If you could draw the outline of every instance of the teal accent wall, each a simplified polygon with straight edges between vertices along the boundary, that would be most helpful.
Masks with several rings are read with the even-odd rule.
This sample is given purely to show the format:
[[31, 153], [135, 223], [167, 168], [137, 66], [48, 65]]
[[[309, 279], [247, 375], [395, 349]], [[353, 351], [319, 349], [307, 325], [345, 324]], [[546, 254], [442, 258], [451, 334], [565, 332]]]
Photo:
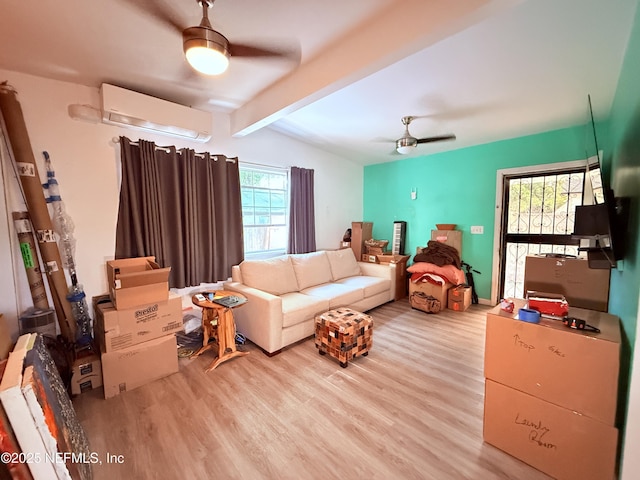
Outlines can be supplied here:
[[637, 244], [640, 239], [640, 211], [639, 207], [640, 193], [640, 90], [638, 86], [640, 82], [640, 9], [638, 9], [633, 30], [628, 45], [609, 122], [609, 144], [605, 148], [605, 159], [610, 165], [610, 183], [616, 196], [630, 197], [630, 213], [626, 237], [628, 247], [621, 269], [612, 271], [610, 302], [610, 312], [621, 317], [625, 332], [632, 346], [635, 340], [638, 309], [638, 297], [640, 290], [640, 251]]
[[[448, 152], [364, 167], [364, 220], [374, 222], [373, 238], [391, 239], [393, 220], [407, 220], [407, 254], [413, 255], [417, 246], [425, 245], [436, 223], [456, 223], [463, 232], [462, 258], [483, 273], [474, 277], [480, 298], [490, 298], [496, 186], [496, 171], [501, 169], [582, 159], [595, 153], [590, 124], [508, 140]], [[599, 148], [604, 152], [603, 173], [616, 195], [630, 198], [629, 220], [626, 229], [626, 253], [623, 261], [611, 272], [609, 312], [621, 318], [622, 334], [620, 384], [617, 425], [621, 430], [621, 440], [624, 436], [629, 398], [629, 384], [636, 340], [640, 289], [640, 154], [640, 83], [640, 4], [639, 0], [610, 115], [596, 127]], [[484, 225], [484, 235], [471, 235], [469, 231], [471, 225]], [[411, 200], [411, 189], [417, 190], [417, 200]]]
[[[480, 298], [490, 298], [495, 215], [496, 173], [500, 169], [577, 160], [596, 154], [589, 124], [437, 154], [364, 167], [364, 220], [374, 222], [373, 238], [391, 239], [393, 220], [407, 220], [407, 254], [413, 255], [417, 246], [425, 246], [436, 223], [456, 223], [463, 232], [462, 258], [483, 273], [474, 277]], [[609, 118], [596, 125], [598, 147], [604, 152], [603, 175], [617, 196], [630, 198], [629, 220], [626, 229], [626, 253], [622, 262], [611, 273], [609, 312], [621, 318], [622, 332], [620, 387], [617, 424], [621, 429], [621, 439], [625, 429], [633, 351], [636, 338], [640, 288], [640, 152], [640, 82], [640, 1], [634, 22]], [[484, 235], [471, 235], [469, 230], [472, 225], [484, 225]], [[411, 200], [412, 189], [417, 190], [417, 200]]]
[[638, 86], [640, 82], [640, 7], [637, 7], [633, 27], [628, 44], [609, 120], [608, 131], [609, 137], [604, 149], [605, 161], [609, 167], [608, 178], [616, 196], [630, 198], [629, 219], [626, 230], [626, 254], [619, 269], [612, 270], [609, 311], [620, 317], [623, 331], [618, 419], [618, 423], [625, 427], [631, 369], [634, 353], [633, 349], [637, 333], [638, 303], [640, 288], [640, 250], [638, 246], [640, 239], [640, 90]]
[[[377, 239], [392, 239], [393, 222], [397, 220], [407, 221], [407, 247], [404, 253], [414, 256], [417, 246], [425, 246], [436, 223], [456, 223], [458, 230], [463, 230], [462, 249], [462, 258], [482, 274], [473, 276], [479, 298], [490, 299], [491, 292], [497, 171], [502, 169], [585, 159], [593, 141], [593, 136], [585, 124], [580, 126], [533, 135], [442, 153], [368, 166], [364, 170], [364, 221], [373, 222], [373, 236]], [[469, 228], [474, 225], [484, 226], [484, 235], [472, 235]], [[411, 199], [412, 188], [418, 192], [416, 200]]]

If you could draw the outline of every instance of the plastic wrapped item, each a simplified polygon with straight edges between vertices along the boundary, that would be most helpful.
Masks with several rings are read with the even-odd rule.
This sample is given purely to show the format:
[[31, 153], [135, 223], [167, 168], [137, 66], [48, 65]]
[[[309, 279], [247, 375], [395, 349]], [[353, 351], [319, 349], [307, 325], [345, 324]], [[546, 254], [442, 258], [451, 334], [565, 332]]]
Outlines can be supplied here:
[[514, 309], [514, 303], [512, 300], [506, 299], [501, 299], [500, 304], [500, 309], [509, 313], [513, 313]]
[[77, 284], [71, 286], [67, 299], [71, 305], [72, 313], [77, 325], [76, 343], [81, 347], [89, 345], [92, 341], [91, 326], [91, 319], [89, 313], [85, 292], [83, 290], [82, 285]]

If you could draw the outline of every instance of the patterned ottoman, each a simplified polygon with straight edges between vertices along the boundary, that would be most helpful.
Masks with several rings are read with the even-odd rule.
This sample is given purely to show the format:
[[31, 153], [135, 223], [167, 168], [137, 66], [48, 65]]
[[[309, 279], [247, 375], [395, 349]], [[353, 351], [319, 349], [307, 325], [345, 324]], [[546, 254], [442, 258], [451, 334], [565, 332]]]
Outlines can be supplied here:
[[371, 348], [373, 340], [373, 321], [371, 316], [346, 308], [338, 308], [315, 316], [315, 344], [321, 356], [327, 353], [339, 361], [341, 367], [346, 368], [349, 360], [357, 356], [366, 356]]

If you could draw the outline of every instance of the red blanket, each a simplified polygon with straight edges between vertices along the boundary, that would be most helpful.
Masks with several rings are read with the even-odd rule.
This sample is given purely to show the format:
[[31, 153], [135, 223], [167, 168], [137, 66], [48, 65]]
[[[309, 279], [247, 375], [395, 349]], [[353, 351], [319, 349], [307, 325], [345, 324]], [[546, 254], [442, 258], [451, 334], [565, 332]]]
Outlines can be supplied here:
[[[426, 262], [417, 262], [407, 268], [407, 271], [413, 274], [423, 274], [427, 273], [436, 275], [443, 278], [450, 283], [457, 285], [466, 283], [466, 278], [464, 272], [452, 265], [440, 266]], [[412, 274], [412, 282], [414, 278]]]

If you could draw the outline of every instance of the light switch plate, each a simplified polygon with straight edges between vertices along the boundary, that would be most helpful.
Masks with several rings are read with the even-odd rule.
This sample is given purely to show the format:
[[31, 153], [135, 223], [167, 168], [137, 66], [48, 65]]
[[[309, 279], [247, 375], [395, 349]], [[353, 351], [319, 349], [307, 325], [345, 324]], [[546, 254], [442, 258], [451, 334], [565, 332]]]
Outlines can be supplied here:
[[471, 226], [471, 234], [483, 234], [484, 232], [484, 227], [482, 226]]

